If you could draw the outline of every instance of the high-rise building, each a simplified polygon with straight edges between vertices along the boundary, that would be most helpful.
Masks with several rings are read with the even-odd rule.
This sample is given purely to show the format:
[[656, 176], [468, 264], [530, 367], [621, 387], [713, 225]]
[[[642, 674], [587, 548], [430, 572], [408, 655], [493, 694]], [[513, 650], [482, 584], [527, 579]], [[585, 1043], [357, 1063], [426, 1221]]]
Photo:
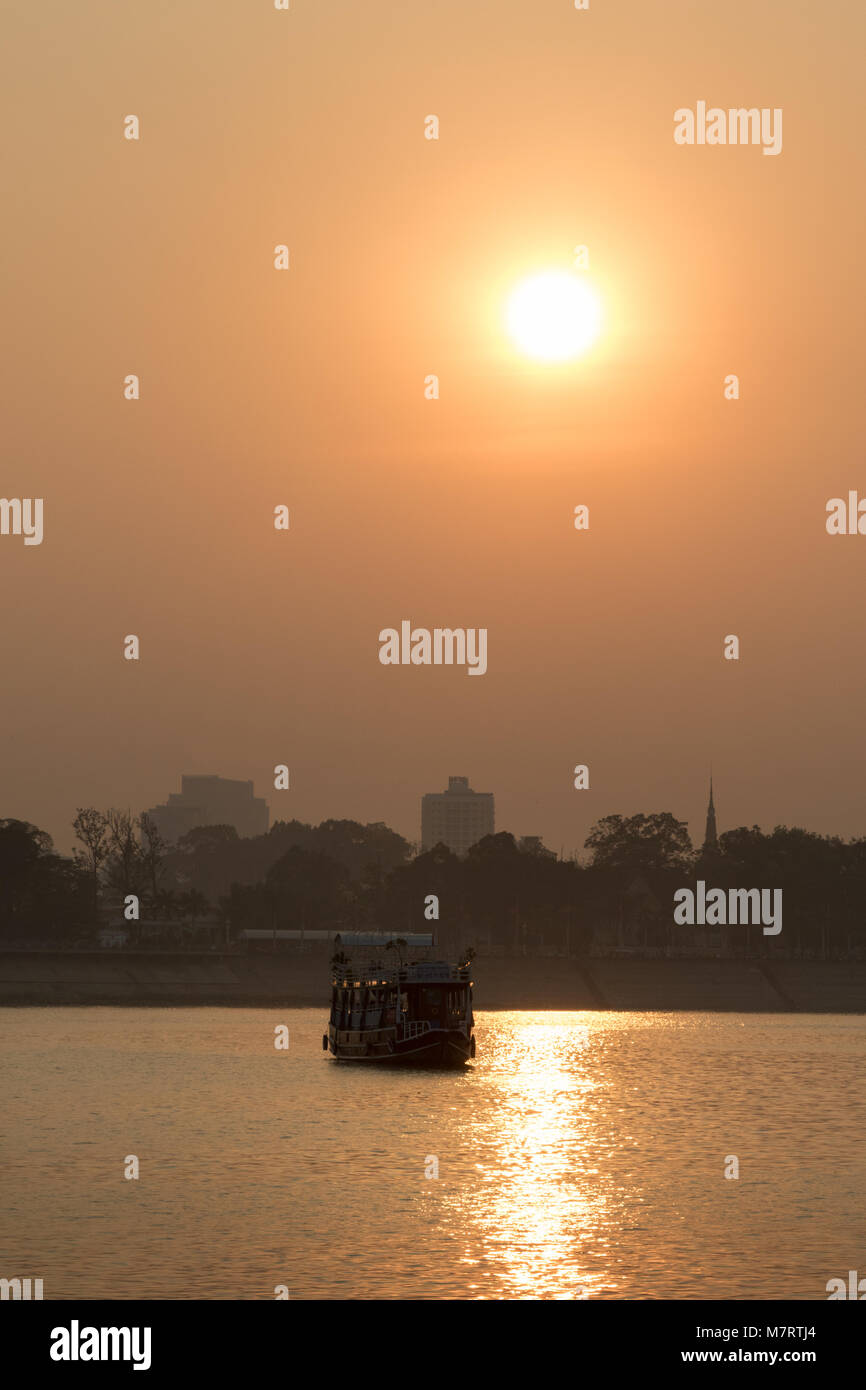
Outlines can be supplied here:
[[146, 814], [151, 818], [166, 841], [173, 842], [194, 827], [219, 824], [233, 826], [241, 837], [251, 837], [268, 833], [269, 811], [265, 800], [254, 796], [254, 782], [225, 779], [215, 775], [183, 775], [181, 793], [170, 793], [167, 802], [151, 808]]
[[422, 796], [421, 817], [422, 850], [428, 850], [442, 842], [457, 855], [464, 855], [472, 845], [485, 836], [494, 833], [494, 798], [492, 793], [481, 793], [471, 790], [467, 777], [449, 777], [448, 790], [441, 793], [429, 793]]

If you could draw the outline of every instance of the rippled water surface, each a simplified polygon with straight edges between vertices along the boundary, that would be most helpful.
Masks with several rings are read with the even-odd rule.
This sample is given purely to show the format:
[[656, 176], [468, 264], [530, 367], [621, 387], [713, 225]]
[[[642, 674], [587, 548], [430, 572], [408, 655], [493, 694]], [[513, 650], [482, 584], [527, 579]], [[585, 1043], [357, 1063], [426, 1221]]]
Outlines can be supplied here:
[[[463, 1073], [404, 1072], [335, 1063], [321, 1052], [324, 1010], [83, 1008], [0, 1010], [2, 1137], [0, 1277], [43, 1277], [45, 1298], [263, 1299], [285, 1284], [292, 1299], [713, 1298], [826, 1299], [826, 1280], [866, 1266], [866, 1221], [863, 1216], [866, 1028], [858, 1016], [510, 1012], [479, 1015], [477, 1061]], [[291, 1030], [288, 1051], [274, 1049], [275, 1026]], [[128, 1155], [139, 1158], [139, 1180], [122, 1177]], [[724, 1178], [728, 1155], [739, 1160], [739, 1180]]]

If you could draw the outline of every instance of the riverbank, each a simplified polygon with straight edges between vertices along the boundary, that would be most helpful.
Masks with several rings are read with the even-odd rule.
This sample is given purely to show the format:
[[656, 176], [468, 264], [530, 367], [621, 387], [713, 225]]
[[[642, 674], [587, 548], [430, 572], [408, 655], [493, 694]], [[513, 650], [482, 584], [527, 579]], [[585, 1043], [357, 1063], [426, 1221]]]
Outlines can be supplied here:
[[[866, 962], [775, 962], [715, 960], [631, 960], [483, 957], [473, 963], [477, 1010], [521, 1009], [845, 1013], [866, 1013]], [[210, 953], [104, 952], [0, 951], [0, 1006], [117, 1005], [208, 1005], [328, 1007], [328, 957]]]

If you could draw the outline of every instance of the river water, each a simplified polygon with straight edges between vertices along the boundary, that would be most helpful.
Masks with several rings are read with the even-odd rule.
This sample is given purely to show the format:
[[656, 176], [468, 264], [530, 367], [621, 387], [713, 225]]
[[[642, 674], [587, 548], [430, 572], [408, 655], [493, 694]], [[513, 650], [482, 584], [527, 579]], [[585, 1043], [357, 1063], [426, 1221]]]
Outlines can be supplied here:
[[[507, 1012], [477, 1015], [478, 1056], [464, 1073], [404, 1072], [335, 1063], [320, 1050], [327, 1010], [195, 1008], [0, 1009], [2, 1155], [0, 1277], [43, 1278], [45, 1299], [272, 1299], [281, 1285], [292, 1299], [825, 1299], [828, 1279], [866, 1270], [864, 1170], [866, 1028], [860, 1016]], [[289, 1028], [289, 1048], [275, 1048], [275, 1028]]]

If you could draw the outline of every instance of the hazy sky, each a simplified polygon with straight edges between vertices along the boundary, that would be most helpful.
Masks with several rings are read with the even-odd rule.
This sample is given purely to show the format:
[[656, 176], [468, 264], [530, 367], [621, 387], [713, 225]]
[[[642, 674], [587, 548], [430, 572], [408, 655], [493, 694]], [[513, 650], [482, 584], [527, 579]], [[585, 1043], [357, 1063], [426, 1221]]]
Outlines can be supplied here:
[[[6, 2], [2, 14], [5, 198], [2, 496], [44, 498], [44, 543], [0, 535], [4, 603], [0, 815], [33, 820], [68, 848], [75, 805], [148, 807], [178, 788], [182, 771], [252, 778], [275, 818], [381, 820], [418, 839], [421, 796], [457, 774], [496, 796], [497, 826], [572, 850], [600, 815], [670, 809], [702, 837], [708, 765], [714, 764], [719, 827], [783, 822], [846, 835], [865, 834], [863, 591], [866, 537], [828, 537], [826, 501], [865, 486], [864, 426], [862, 61], [865, 11], [858, 2], [593, 0], [587, 14], [563, 0], [294, 0], [287, 14], [263, 0]], [[586, 244], [606, 323], [595, 349], [568, 365], [541, 365], [517, 352], [502, 326], [509, 291], [533, 271], [571, 266], [574, 245]], [[405, 619], [418, 626], [487, 627], [489, 671], [380, 665], [378, 632]], [[673, 112], [697, 104], [783, 109], [783, 150], [675, 145]], [[590, 791], [572, 789], [574, 764], [590, 765]], [[127, 633], [140, 636], [141, 661], [122, 659]], [[290, 791], [272, 788], [276, 763], [291, 767]], [[722, 659], [727, 633], [740, 635], [741, 660]], [[275, 244], [290, 246], [291, 270], [273, 269]], [[140, 375], [141, 400], [123, 399], [126, 374]], [[291, 530], [273, 530], [276, 504], [290, 506]], [[576, 504], [590, 506], [590, 531], [574, 531]], [[740, 375], [740, 400], [723, 398], [726, 374]], [[122, 137], [129, 113], [141, 120], [140, 141]], [[439, 141], [423, 138], [426, 115], [440, 117]], [[424, 399], [424, 378], [439, 375], [440, 400]]]

